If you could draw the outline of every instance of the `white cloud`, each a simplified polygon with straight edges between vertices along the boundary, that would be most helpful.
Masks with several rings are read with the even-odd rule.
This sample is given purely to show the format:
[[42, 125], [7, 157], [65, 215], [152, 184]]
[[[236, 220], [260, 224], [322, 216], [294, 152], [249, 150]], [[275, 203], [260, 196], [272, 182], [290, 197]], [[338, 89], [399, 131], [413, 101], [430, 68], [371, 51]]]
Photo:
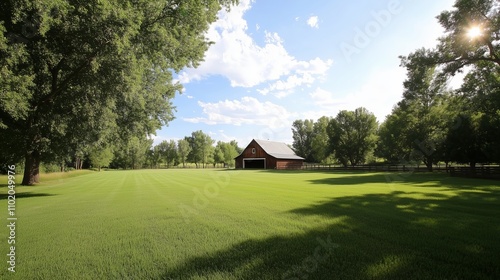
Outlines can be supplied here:
[[270, 83], [266, 88], [257, 90], [260, 94], [266, 95], [270, 93], [279, 98], [284, 97], [288, 95], [294, 91], [292, 90], [301, 86], [310, 86], [319, 78], [323, 78], [332, 65], [333, 61], [331, 60], [323, 61], [319, 57], [308, 62], [303, 61], [298, 64], [295, 68], [291, 74], [284, 78], [274, 82]]
[[[386, 116], [391, 113], [393, 107], [401, 98], [403, 90], [402, 84], [405, 78], [405, 71], [396, 67], [395, 69], [381, 70], [372, 73], [365, 82], [360, 83], [362, 86], [349, 92], [342, 97], [337, 97], [338, 95], [322, 88], [318, 88], [309, 95], [318, 109], [313, 112], [305, 112], [302, 114], [308, 118], [317, 119], [322, 116], [330, 116], [335, 117], [340, 110], [353, 110], [359, 107], [365, 107], [376, 116], [379, 122], [383, 122]], [[388, 81], [387, 77], [392, 77]]]
[[319, 28], [319, 17], [317, 16], [311, 16], [307, 21], [307, 23], [310, 27], [315, 28]]
[[[188, 83], [194, 80], [200, 80], [213, 75], [219, 75], [227, 78], [233, 87], [246, 87], [250, 88], [268, 82], [273, 82], [280, 80], [284, 83], [292, 76], [304, 80], [309, 80], [325, 73], [331, 64], [331, 60], [323, 60], [319, 58], [309, 61], [301, 61], [290, 55], [283, 45], [283, 41], [278, 33], [264, 31], [264, 45], [258, 45], [247, 32], [248, 26], [243, 16], [251, 7], [251, 0], [242, 0], [238, 6], [232, 8], [230, 12], [223, 10], [219, 13], [219, 20], [212, 24], [207, 34], [208, 38], [214, 43], [206, 53], [205, 60], [199, 67], [186, 69], [179, 74], [178, 78], [181, 83]], [[269, 86], [268, 91], [272, 91], [272, 86]], [[304, 83], [298, 83], [299, 87]]]
[[184, 121], [195, 123], [203, 123], [211, 125], [224, 124], [229, 124], [238, 126], [245, 125], [255, 125], [266, 126], [274, 129], [288, 126], [292, 115], [283, 107], [270, 102], [261, 102], [255, 98], [251, 97], [244, 97], [239, 100], [230, 100], [220, 101], [216, 103], [206, 103], [199, 101], [198, 103], [207, 117], [189, 118], [185, 118]]

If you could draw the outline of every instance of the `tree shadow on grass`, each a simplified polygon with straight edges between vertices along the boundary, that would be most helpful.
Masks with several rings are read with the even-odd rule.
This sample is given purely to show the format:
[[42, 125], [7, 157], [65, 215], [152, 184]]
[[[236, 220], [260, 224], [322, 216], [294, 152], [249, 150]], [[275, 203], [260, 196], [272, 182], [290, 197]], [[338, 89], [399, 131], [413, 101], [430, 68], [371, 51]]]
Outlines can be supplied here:
[[[15, 199], [17, 200], [23, 198], [42, 197], [54, 196], [54, 194], [42, 193], [24, 192], [22, 193], [15, 193]], [[0, 200], [4, 200], [8, 199], [9, 195], [8, 193], [1, 193], [0, 196]]]
[[310, 182], [315, 184], [336, 185], [357, 185], [379, 183], [385, 183], [390, 184], [394, 183], [415, 185], [427, 187], [447, 187], [453, 189], [470, 189], [474, 188], [479, 190], [488, 189], [492, 186], [496, 186], [500, 187], [500, 182], [483, 179], [475, 179], [451, 177], [446, 174], [424, 173], [369, 173], [353, 175], [351, 176], [346, 173], [337, 173], [335, 177], [312, 180]]
[[426, 194], [418, 199], [405, 192], [397, 191], [387, 194], [372, 194], [335, 198], [284, 213], [295, 220], [311, 216], [321, 216], [332, 222], [300, 234], [285, 236], [275, 236], [259, 240], [248, 240], [221, 251], [188, 259], [182, 264], [165, 272], [161, 279], [500, 279], [500, 204], [497, 199], [500, 190], [494, 192], [465, 193], [450, 197], [437, 194]]

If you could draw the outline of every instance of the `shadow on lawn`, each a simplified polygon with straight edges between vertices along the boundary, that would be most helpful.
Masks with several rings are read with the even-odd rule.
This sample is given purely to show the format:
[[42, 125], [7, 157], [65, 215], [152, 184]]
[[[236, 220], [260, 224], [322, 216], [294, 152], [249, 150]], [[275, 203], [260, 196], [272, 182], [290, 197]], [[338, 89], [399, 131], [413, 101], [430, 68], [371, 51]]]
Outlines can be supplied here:
[[[397, 191], [387, 194], [371, 194], [330, 199], [314, 205], [284, 213], [293, 219], [300, 219], [307, 216], [318, 216], [337, 219], [323, 227], [292, 236], [276, 236], [261, 240], [248, 240], [216, 253], [194, 257], [174, 269], [166, 271], [162, 279], [311, 279], [500, 279], [500, 204], [499, 200], [500, 188], [489, 192], [470, 193], [458, 191], [456, 197], [437, 194], [427, 194], [418, 199], [411, 197], [411, 193]], [[379, 176], [371, 179], [379, 181]]]
[[[22, 193], [16, 193], [15, 195], [15, 199], [17, 200], [22, 198], [41, 197], [54, 196], [54, 194], [42, 193], [24, 192]], [[4, 200], [8, 199], [8, 193], [4, 192], [6, 193], [0, 193], [0, 200]]]
[[490, 189], [490, 186], [500, 186], [499, 183], [489, 180], [450, 177], [449, 175], [440, 173], [361, 173], [350, 176], [341, 176], [344, 175], [351, 175], [348, 173], [337, 173], [335, 177], [313, 180], [309, 181], [315, 184], [340, 185], [357, 185], [375, 183], [391, 183], [419, 185], [426, 187], [447, 187], [453, 189], [469, 189], [474, 188], [483, 190], [484, 189]]

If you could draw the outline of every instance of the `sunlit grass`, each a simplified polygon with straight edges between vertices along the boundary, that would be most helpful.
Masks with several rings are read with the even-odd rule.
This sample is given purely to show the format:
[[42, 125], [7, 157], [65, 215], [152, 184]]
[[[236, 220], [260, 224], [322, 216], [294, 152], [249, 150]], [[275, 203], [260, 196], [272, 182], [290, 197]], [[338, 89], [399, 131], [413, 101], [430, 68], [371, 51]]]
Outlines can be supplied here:
[[[437, 174], [411, 174], [300, 172], [200, 170], [143, 170], [95, 172], [73, 177], [46, 177], [43, 184], [32, 187], [17, 186], [16, 274], [8, 274], [6, 261], [0, 273], [0, 278], [33, 279], [297, 279], [419, 279], [500, 278], [500, 246], [500, 187], [498, 182], [453, 178]], [[0, 218], [6, 222], [7, 201], [3, 195], [0, 204]], [[8, 243], [3, 238], [2, 251], [7, 255]], [[7, 237], [8, 231], [4, 226], [0, 233]]]

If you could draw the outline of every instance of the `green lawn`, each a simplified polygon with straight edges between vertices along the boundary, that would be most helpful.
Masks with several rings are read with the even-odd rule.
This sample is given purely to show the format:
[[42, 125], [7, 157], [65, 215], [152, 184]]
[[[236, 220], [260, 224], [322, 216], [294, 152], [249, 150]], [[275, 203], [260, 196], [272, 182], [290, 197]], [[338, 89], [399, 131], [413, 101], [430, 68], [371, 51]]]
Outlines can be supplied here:
[[[451, 178], [437, 174], [411, 174], [300, 172], [197, 170], [144, 170], [95, 172], [69, 178], [56, 176], [35, 187], [17, 187], [16, 214], [16, 273], [7, 272], [9, 247], [7, 243], [8, 227], [0, 226], [2, 265], [0, 279], [309, 279], [500, 279], [500, 183], [496, 181]], [[7, 225], [7, 189], [5, 176], [0, 178], [0, 219]]]

